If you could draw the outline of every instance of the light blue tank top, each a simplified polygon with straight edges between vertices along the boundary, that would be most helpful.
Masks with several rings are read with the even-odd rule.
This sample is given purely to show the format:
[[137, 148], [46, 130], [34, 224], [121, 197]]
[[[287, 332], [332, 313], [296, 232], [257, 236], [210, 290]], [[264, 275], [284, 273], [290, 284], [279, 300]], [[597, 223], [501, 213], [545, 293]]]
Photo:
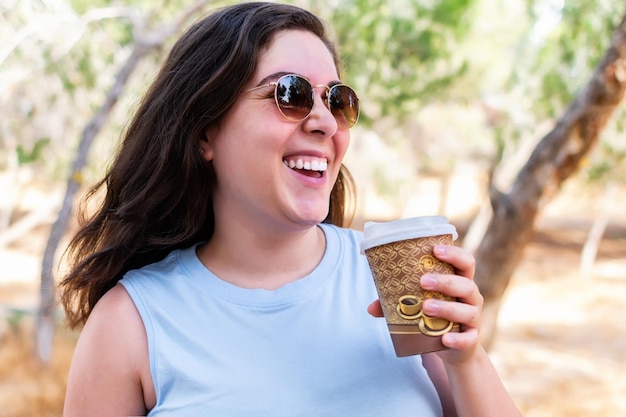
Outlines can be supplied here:
[[272, 291], [240, 288], [221, 280], [204, 267], [197, 257], [195, 247], [172, 252], [162, 261], [127, 273], [121, 282], [132, 298], [142, 318], [147, 334], [151, 370], [158, 402], [148, 416], [289, 417], [354, 416], [375, 417], [410, 415], [423, 417], [442, 416], [439, 398], [422, 365], [420, 356], [396, 358], [384, 319], [372, 318], [365, 309], [377, 296], [366, 259], [358, 252], [362, 233], [329, 225], [320, 225], [326, 236], [327, 246], [322, 261], [311, 275]]

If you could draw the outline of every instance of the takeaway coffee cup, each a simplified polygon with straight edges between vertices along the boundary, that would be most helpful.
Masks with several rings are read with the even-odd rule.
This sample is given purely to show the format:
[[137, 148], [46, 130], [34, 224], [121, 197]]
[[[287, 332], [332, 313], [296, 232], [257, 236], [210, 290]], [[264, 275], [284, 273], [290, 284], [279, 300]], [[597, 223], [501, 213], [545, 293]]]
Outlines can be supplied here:
[[441, 342], [442, 335], [451, 331], [459, 331], [459, 325], [440, 318], [430, 317], [423, 313], [421, 307], [424, 301], [429, 298], [449, 300], [454, 299], [437, 292], [423, 290], [420, 285], [421, 276], [429, 272], [454, 274], [454, 267], [439, 260], [433, 255], [433, 246], [441, 244], [451, 245], [458, 236], [455, 227], [443, 216], [423, 216], [387, 222], [366, 222], [364, 228], [364, 238], [361, 244], [361, 249], [365, 254], [369, 263], [396, 354], [400, 357], [447, 349]]

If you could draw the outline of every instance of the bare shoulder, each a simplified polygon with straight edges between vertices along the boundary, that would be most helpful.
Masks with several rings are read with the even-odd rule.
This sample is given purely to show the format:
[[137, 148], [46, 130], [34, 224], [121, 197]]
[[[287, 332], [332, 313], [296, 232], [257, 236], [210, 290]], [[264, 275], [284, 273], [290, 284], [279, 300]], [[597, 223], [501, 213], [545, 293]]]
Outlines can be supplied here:
[[[123, 322], [128, 322], [129, 325], [141, 325], [141, 318], [130, 296], [122, 284], [117, 284], [102, 297], [95, 306], [90, 319], [103, 319], [110, 322], [110, 319], [118, 319]], [[139, 323], [136, 322], [132, 319], [138, 319]]]
[[124, 288], [119, 284], [110, 290], [98, 301], [84, 327], [77, 343], [69, 375], [64, 414], [65, 417], [84, 415], [96, 416], [103, 415], [142, 415], [154, 405], [154, 389], [150, 375], [147, 340], [142, 320], [132, 300]]

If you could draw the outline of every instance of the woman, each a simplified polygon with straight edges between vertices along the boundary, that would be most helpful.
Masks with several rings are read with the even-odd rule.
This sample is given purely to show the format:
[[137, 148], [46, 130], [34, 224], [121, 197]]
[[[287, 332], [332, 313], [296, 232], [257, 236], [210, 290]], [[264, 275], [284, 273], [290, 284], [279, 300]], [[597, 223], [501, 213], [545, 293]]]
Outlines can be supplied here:
[[350, 140], [349, 130], [358, 120], [358, 99], [352, 89], [340, 83], [339, 58], [319, 19], [297, 7], [266, 3], [249, 3], [225, 8], [197, 23], [177, 42], [136, 113], [107, 176], [91, 191], [106, 190], [102, 206], [82, 227], [71, 243], [72, 269], [62, 282], [64, 306], [72, 326], [84, 325], [70, 371], [64, 416], [162, 415], [213, 416], [393, 416], [408, 412], [422, 416], [512, 416], [518, 413], [477, 339], [482, 299], [472, 279], [475, 262], [469, 254], [456, 247], [437, 247], [437, 257], [454, 265], [459, 276], [424, 276], [422, 286], [459, 298], [458, 302], [424, 304], [424, 313], [462, 323], [463, 332], [445, 335], [446, 352], [397, 359], [385, 324], [381, 314], [367, 262], [359, 252], [360, 233], [342, 228], [352, 184], [342, 162]]

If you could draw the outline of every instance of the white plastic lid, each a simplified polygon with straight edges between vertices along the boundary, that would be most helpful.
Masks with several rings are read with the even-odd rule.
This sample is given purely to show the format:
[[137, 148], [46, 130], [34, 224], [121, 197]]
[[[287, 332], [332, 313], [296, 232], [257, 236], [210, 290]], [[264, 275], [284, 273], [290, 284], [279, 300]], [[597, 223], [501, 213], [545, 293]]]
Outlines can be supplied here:
[[457, 239], [458, 235], [454, 226], [448, 223], [448, 219], [444, 216], [423, 216], [384, 222], [366, 222], [364, 226], [364, 238], [361, 244], [361, 252], [376, 246], [383, 245], [391, 242], [424, 237], [442, 235], [448, 234], [452, 235], [453, 240]]

